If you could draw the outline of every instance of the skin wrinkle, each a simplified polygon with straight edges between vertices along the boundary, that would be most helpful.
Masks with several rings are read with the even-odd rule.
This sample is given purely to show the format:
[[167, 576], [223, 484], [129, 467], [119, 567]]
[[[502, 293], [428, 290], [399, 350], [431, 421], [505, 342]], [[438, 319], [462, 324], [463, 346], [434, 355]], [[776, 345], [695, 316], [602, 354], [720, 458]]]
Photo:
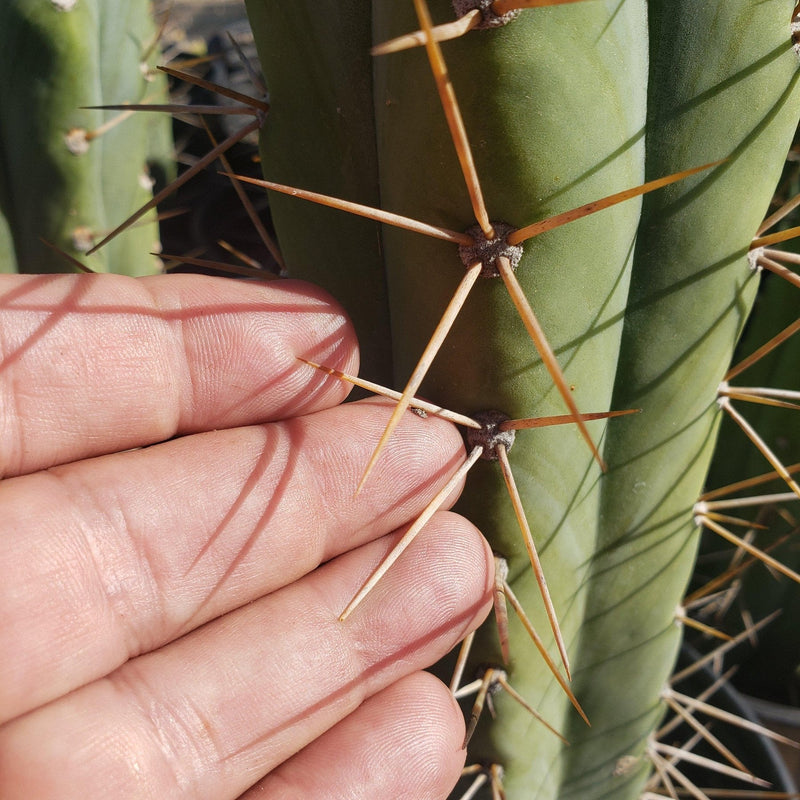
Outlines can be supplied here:
[[[184, 307], [180, 299], [175, 300], [172, 294], [155, 291], [156, 284], [141, 282], [143, 288], [162, 330], [158, 332], [153, 330], [156, 340], [165, 342], [172, 346], [167, 348], [159, 348], [159, 355], [163, 357], [164, 353], [174, 354], [164, 372], [168, 378], [167, 383], [173, 390], [174, 394], [167, 403], [161, 404], [164, 409], [173, 408], [172, 420], [165, 427], [165, 439], [190, 426], [184, 424], [186, 405], [192, 410], [191, 418], [197, 406], [199, 384], [196, 379], [192, 358], [192, 350], [188, 345], [186, 334], [186, 326], [195, 321], [190, 317], [181, 318], [180, 313]], [[189, 390], [187, 403], [185, 390], [187, 386]], [[171, 302], [167, 303], [167, 297]]]
[[[46, 584], [48, 593], [46, 600], [48, 607], [53, 605], [53, 592], [57, 592], [58, 604], [62, 607], [57, 626], [45, 625], [48, 650], [59, 646], [61, 640], [74, 642], [75, 652], [73, 659], [86, 650], [89, 641], [96, 641], [99, 631], [108, 652], [121, 649], [122, 639], [117, 644], [117, 637], [112, 635], [119, 630], [112, 625], [106, 630], [93, 619], [87, 619], [79, 612], [88, 603], [94, 606], [108, 599], [97, 569], [91, 570], [87, 566], [94, 563], [92, 551], [82, 546], [84, 539], [80, 515], [74, 514], [70, 495], [66, 484], [50, 470], [35, 476], [41, 486], [41, 495], [46, 496], [53, 505], [62, 511], [62, 524], [51, 532], [57, 546], [44, 549], [36, 557], [37, 576], [28, 576], [30, 560], [22, 565], [26, 578], [34, 578]], [[34, 541], [39, 544], [47, 540], [49, 531], [45, 529]], [[57, 675], [50, 678], [56, 682], [56, 689], [63, 691], [76, 687], [61, 685], [56, 679]], [[14, 480], [0, 484], [0, 492]], [[10, 513], [20, 513], [20, 509], [12, 508]], [[14, 579], [19, 581], [21, 576], [18, 570]], [[18, 605], [11, 599], [11, 609]], [[120, 656], [118, 663], [124, 662], [124, 656]]]
[[[164, 781], [164, 770], [154, 771], [143, 764], [127, 728], [121, 726], [113, 728], [105, 727], [99, 730], [88, 726], [67, 745], [71, 748], [68, 758], [67, 770], [74, 764], [80, 765], [82, 772], [101, 776], [104, 797], [134, 796], [156, 800], [165, 796], [157, 790], [158, 784]], [[50, 800], [54, 795], [48, 791], [46, 797]], [[49, 783], [45, 774], [45, 782]]]
[[[10, 315], [15, 312], [22, 313], [29, 310], [37, 312], [42, 319], [33, 325], [33, 331], [25, 335], [24, 340], [4, 354], [3, 360], [0, 364], [0, 374], [21, 360], [29, 350], [35, 346], [61, 323], [68, 313], [65, 306], [79, 302], [82, 297], [86, 295], [90, 288], [88, 283], [75, 282], [66, 289], [64, 296], [51, 306], [45, 307], [40, 306], [28, 309], [15, 303], [17, 298], [36, 291], [38, 287], [57, 281], [58, 275], [32, 277], [16, 289], [0, 295], [0, 315]], [[12, 276], [0, 276], [0, 287], [6, 282], [13, 284]], [[9, 317], [12, 324], [2, 326], [12, 332], [20, 329], [13, 324], [13, 317]]]
[[[75, 627], [73, 610], [86, 596], [83, 585], [73, 579], [77, 575], [82, 575], [81, 569], [73, 569], [67, 573], [71, 579], [66, 581], [61, 577], [67, 562], [83, 562], [85, 557], [71, 540], [69, 546], [45, 551], [37, 564], [37, 576], [31, 576], [27, 562], [15, 574], [18, 590], [7, 582], [3, 590], [3, 629], [15, 638], [21, 625], [25, 625], [25, 618], [20, 615], [20, 609], [28, 609], [29, 582], [33, 578], [46, 580], [52, 592], [56, 592], [60, 609], [52, 624], [46, 624], [43, 637], [19, 659], [4, 660], [3, 673], [6, 677], [0, 690], [0, 722], [24, 709], [16, 709], [19, 697], [8, 690], [8, 684], [19, 682], [18, 674], [25, 675], [30, 669], [30, 661], [36, 662], [46, 658], [53, 647], [59, 647], [65, 640], [76, 640], [81, 648], [97, 630], [84, 624]], [[47, 598], [47, 613], [52, 616], [53, 595]], [[56, 690], [60, 692], [73, 688], [56, 683]], [[62, 531], [55, 531], [54, 535], [65, 538]]]
[[[327, 561], [338, 542], [334, 541], [344, 537], [323, 537], [318, 534], [324, 530], [339, 531], [351, 541], [357, 540], [359, 533], [371, 526], [376, 515], [371, 513], [366, 515], [354, 509], [355, 503], [324, 503], [297, 531], [300, 535], [304, 554], [311, 554], [311, 562], [314, 568]], [[336, 448], [324, 448], [313, 451], [303, 473], [305, 486], [302, 494], [297, 492], [289, 497], [304, 517], [308, 514], [308, 495], [326, 498], [333, 497], [340, 493], [336, 486], [356, 487], [357, 477], [353, 464]], [[292, 420], [287, 424], [290, 441], [295, 449], [299, 448], [306, 435], [303, 424]], [[357, 526], [354, 522], [362, 516], [366, 517]]]
[[[264, 480], [272, 481], [271, 471], [280, 434], [274, 426], [263, 426], [263, 443], [253, 466], [245, 471], [232, 503], [227, 500], [228, 508], [188, 567], [181, 575], [169, 575], [171, 583], [164, 582], [163, 593], [174, 593], [177, 587], [194, 584], [193, 572], [202, 574], [210, 571], [218, 574], [208, 586], [202, 584], [201, 595], [196, 598], [187, 613], [180, 615], [173, 613], [172, 627], [176, 636], [181, 635], [218, 614], [229, 610], [230, 602], [221, 601], [222, 607], [212, 611], [207, 607], [222, 589], [233, 587], [236, 570], [247, 562], [247, 557], [265, 532], [265, 522], [275, 511], [274, 502], [281, 497], [283, 490], [271, 486], [265, 491]], [[261, 508], [254, 522], [249, 521], [253, 505]], [[268, 556], [265, 552], [257, 557], [262, 564]], [[253, 566], [250, 562], [246, 576], [253, 572]], [[229, 529], [237, 537], [225, 536]], [[202, 564], [210, 558], [211, 564]], [[241, 531], [236, 530], [244, 524]]]
[[[56, 342], [64, 339], [63, 327], [71, 322], [71, 317], [85, 313], [82, 301], [90, 291], [93, 284], [89, 281], [74, 281], [64, 297], [50, 300], [26, 311], [16, 306], [7, 307], [2, 318], [7, 319], [14, 311], [27, 314], [26, 319], [32, 319], [33, 314], [45, 317], [33, 332], [27, 335], [14, 354], [14, 361], [18, 362], [25, 372], [35, 371], [38, 362], [45, 356], [49, 356]], [[81, 369], [76, 367], [72, 360], [81, 357], [82, 349], [75, 350], [69, 338], [63, 341], [63, 348], [70, 348], [69, 355], [70, 369], [67, 375], [81, 374], [91, 376], [98, 368], [93, 359], [87, 360]], [[46, 398], [52, 406], [62, 392], [73, 388], [73, 380], [66, 381], [63, 387], [55, 380], [57, 368], [48, 364], [45, 368], [50, 376], [49, 382], [42, 388], [50, 390], [51, 396]], [[154, 363], [147, 356], [147, 349], [136, 354], [129, 352], [130, 343], [139, 341], [138, 337], [128, 337], [125, 352], [125, 361], [138, 365]], [[31, 411], [36, 408], [36, 398], [32, 398], [29, 408], [19, 407], [19, 419], [26, 420], [31, 416]], [[92, 440], [91, 431], [87, 430], [80, 433], [87, 442]], [[101, 341], [97, 343], [96, 352], [100, 352], [107, 343]], [[154, 420], [152, 414], [147, 420], [151, 425]], [[32, 281], [34, 291], [39, 283]], [[154, 325], [150, 324], [148, 333], [152, 332]], [[131, 286], [139, 286], [142, 284], [131, 282]], [[13, 317], [8, 327], [13, 327]], [[69, 337], [73, 336], [75, 332], [69, 331]], [[52, 420], [56, 424], [60, 424], [60, 420]], [[165, 403], [163, 409], [170, 407]]]
[[[67, 497], [79, 496], [86, 505], [82, 506], [80, 517], [91, 519], [91, 526], [82, 525], [79, 531], [94, 569], [94, 578], [109, 614], [116, 621], [108, 627], [118, 634], [123, 644], [124, 652], [120, 654], [120, 663], [152, 649], [158, 643], [142, 638], [143, 631], [168, 630], [168, 614], [164, 603], [165, 595], [156, 576], [157, 570], [149, 551], [142, 543], [146, 539], [136, 529], [126, 508], [126, 502], [119, 494], [106, 487], [99, 491], [91, 482], [84, 480], [80, 472], [74, 472], [66, 478], [59, 474], [64, 470], [56, 468], [50, 471], [51, 475], [64, 483]], [[146, 616], [151, 622], [147, 625], [139, 624], [143, 606], [148, 609]]]
[[[15, 347], [9, 347], [5, 340], [0, 363], [0, 386], [7, 383], [2, 374], [11, 372], [12, 378], [5, 392], [0, 391], [0, 403], [4, 409], [13, 408], [14, 416], [18, 423], [10, 433], [10, 453], [5, 453], [0, 450], [0, 479], [18, 473], [22, 468], [27, 447], [24, 426], [19, 422], [25, 418], [21, 401], [24, 393], [19, 390], [17, 376], [13, 368], [30, 348], [57, 326], [61, 319], [58, 315], [50, 314], [41, 323], [33, 333], [27, 335], [24, 341]], [[55, 276], [39, 276], [30, 282], [0, 296], [0, 312], [31, 286], [35, 287], [42, 283], [50, 283]], [[79, 298], [87, 288], [76, 285], [67, 293], [67, 298]], [[0, 325], [3, 331], [13, 331], [17, 329], [12, 325]], [[4, 435], [0, 443], [7, 441]]]
[[[214, 554], [213, 548], [225, 531], [236, 519], [240, 512], [244, 513], [243, 507], [260, 486], [260, 482], [267, 476], [268, 468], [274, 463], [277, 446], [270, 447], [270, 441], [275, 441], [278, 436], [277, 428], [265, 424], [258, 429], [263, 432], [263, 445], [254, 456], [252, 466], [247, 467], [245, 478], [242, 482], [242, 486], [233, 502], [229, 503], [221, 519], [214, 525], [212, 533], [202, 545], [182, 577], [187, 578], [197, 568], [207, 555], [213, 558]], [[270, 507], [274, 494], [270, 494], [266, 508]]]
[[4, 422], [0, 436], [0, 442], [11, 441], [10, 452], [4, 453], [0, 452], [0, 480], [8, 474], [15, 474], [24, 462], [24, 454], [28, 451], [24, 426], [18, 424], [14, 426], [7, 423], [9, 419], [18, 421], [22, 419], [21, 397], [22, 393], [19, 388], [16, 374], [12, 368], [9, 372], [10, 378], [2, 382], [8, 387], [4, 397], [0, 397], [0, 408], [4, 409], [3, 418]]
[[[229, 313], [213, 319], [206, 318], [178, 320], [186, 361], [190, 366], [187, 370], [192, 402], [184, 406], [185, 412], [178, 426], [178, 430], [195, 430], [201, 423], [201, 416], [195, 410], [210, 407], [220, 409], [222, 420], [237, 411], [245, 412], [251, 402], [258, 399], [264, 388], [259, 386], [247, 392], [242, 391], [255, 384], [255, 376], [260, 375], [259, 362], [263, 360], [264, 342], [269, 336], [269, 330], [259, 331], [256, 323], [250, 323], [244, 331], [240, 322]], [[294, 366], [282, 352], [280, 362], [286, 362], [286, 369], [279, 374], [287, 375]], [[229, 397], [238, 397], [242, 397], [234, 404]], [[274, 375], [264, 376], [273, 382]], [[219, 365], [224, 365], [224, 371], [220, 370]]]
[[[9, 377], [0, 381], [0, 442], [10, 442], [9, 451], [0, 450], [0, 480], [6, 472], [12, 472], [17, 469], [21, 461], [20, 453], [25, 450], [24, 432], [19, 424], [20, 417], [19, 398], [19, 390], [12, 370]], [[0, 373], [9, 371], [5, 365], [11, 362], [11, 348], [6, 340], [7, 332], [5, 326], [0, 326]]]
[[203, 775], [208, 761], [199, 745], [200, 741], [212, 755], [212, 763], [222, 763], [221, 754], [211, 729], [189, 700], [185, 698], [185, 706], [191, 709], [194, 723], [177, 712], [170, 709], [156, 697], [146, 680], [139, 672], [136, 662], [132, 661], [108, 677], [107, 681], [124, 703], [132, 702], [137, 714], [142, 721], [148, 747], [142, 748], [141, 728], [137, 729], [138, 753], [132, 753], [124, 761], [145, 765], [145, 773], [171, 776], [176, 792], [186, 793], [191, 791], [190, 796], [199, 796], [195, 776]]
[[[188, 360], [189, 355], [183, 335], [186, 309], [182, 308], [179, 300], [167, 302], [167, 292], [156, 293], [147, 282], [137, 282], [136, 286], [143, 299], [139, 309], [120, 315], [122, 323], [129, 329], [129, 335], [114, 339], [114, 343], [124, 353], [130, 372], [126, 371], [127, 383], [134, 385], [136, 381], [144, 381], [159, 399], [157, 405], [148, 407], [148, 424], [157, 426], [150, 441], [165, 440], [179, 431], [183, 403], [187, 395], [185, 387], [190, 386], [190, 402], [194, 402], [192, 369]], [[144, 377], [139, 374], [139, 370], [147, 370]]]

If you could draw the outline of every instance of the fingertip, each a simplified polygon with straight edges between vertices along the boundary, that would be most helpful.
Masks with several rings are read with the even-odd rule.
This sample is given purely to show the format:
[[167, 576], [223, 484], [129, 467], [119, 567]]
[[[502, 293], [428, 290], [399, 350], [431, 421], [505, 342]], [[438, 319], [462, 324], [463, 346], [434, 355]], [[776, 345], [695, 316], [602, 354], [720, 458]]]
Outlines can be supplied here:
[[[245, 284], [242, 291], [254, 293], [249, 315], [241, 321], [240, 326], [244, 334], [240, 350], [230, 359], [222, 359], [222, 367], [231, 370], [237, 367], [237, 360], [242, 362], [241, 370], [256, 390], [250, 406], [249, 398], [237, 411], [249, 414], [233, 424], [244, 424], [255, 421], [270, 421], [312, 413], [339, 404], [349, 395], [352, 386], [304, 362], [310, 361], [356, 375], [359, 368], [359, 346], [354, 328], [343, 307], [323, 289], [312, 284], [296, 280], [287, 279], [263, 284]], [[219, 408], [220, 403], [215, 400], [207, 404]]]
[[387, 690], [386, 702], [395, 704], [395, 741], [389, 744], [403, 755], [397, 768], [395, 794], [390, 796], [402, 796], [402, 782], [406, 784], [405, 788], [408, 797], [446, 798], [458, 781], [466, 760], [466, 752], [463, 747], [465, 728], [463, 713], [450, 691], [438, 678], [427, 672], [417, 672]]
[[465, 624], [464, 635], [481, 623], [486, 616], [490, 607], [494, 578], [494, 558], [489, 544], [475, 525], [462, 515], [446, 510], [436, 515], [429, 524], [427, 544], [428, 551], [421, 566], [426, 572], [425, 579], [430, 587], [431, 594], [441, 600], [445, 608], [451, 602], [453, 608], [468, 609], [471, 613], [464, 617]]
[[[425, 667], [442, 657], [485, 619], [491, 607], [493, 580], [493, 557], [482, 535], [468, 520], [452, 512], [439, 512], [434, 515], [408, 547], [373, 585], [364, 600], [347, 619], [353, 652], [369, 652], [369, 663], [385, 661], [395, 664], [409, 661], [413, 652]], [[347, 582], [339, 589], [347, 600], [354, 595], [353, 586], [361, 587], [405, 532], [401, 531], [354, 553], [347, 572]]]
[[[358, 340], [354, 326], [342, 304], [325, 290], [311, 283], [294, 279], [285, 279], [276, 284], [266, 284], [271, 288], [279, 287], [294, 300], [294, 311], [304, 314], [310, 313], [314, 315], [313, 325], [302, 323], [296, 326], [294, 354], [298, 360], [303, 359], [326, 364], [349, 374], [358, 375], [360, 359]], [[341, 393], [346, 396], [351, 389], [351, 385], [339, 380]]]
[[334, 800], [345, 796], [354, 800], [370, 800], [376, 797], [416, 800], [423, 798], [445, 800], [459, 779], [466, 755], [462, 747], [464, 732], [463, 716], [447, 687], [429, 673], [416, 671], [369, 698], [345, 719], [264, 778], [243, 796], [242, 800], [270, 797], [274, 800], [295, 800], [312, 797], [316, 800]]
[[[384, 446], [377, 461], [364, 484], [364, 488], [381, 487], [381, 491], [388, 496], [395, 494], [397, 485], [412, 487], [423, 486], [427, 489], [435, 485], [438, 490], [466, 458], [464, 440], [458, 427], [451, 422], [431, 414], [421, 417], [407, 410], [398, 426]], [[362, 473], [379, 443], [395, 405], [392, 400], [373, 396], [350, 404], [353, 413], [359, 415], [358, 431], [361, 438], [362, 462], [360, 469]], [[454, 505], [463, 489], [463, 479], [440, 507], [446, 509]], [[435, 481], [430, 475], [435, 473]]]

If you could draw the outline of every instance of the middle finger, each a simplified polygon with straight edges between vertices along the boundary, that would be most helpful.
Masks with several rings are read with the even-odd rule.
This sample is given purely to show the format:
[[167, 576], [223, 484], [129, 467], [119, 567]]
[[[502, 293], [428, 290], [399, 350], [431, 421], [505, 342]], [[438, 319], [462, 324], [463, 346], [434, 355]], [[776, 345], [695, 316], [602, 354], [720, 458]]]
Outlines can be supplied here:
[[106, 674], [130, 658], [156, 648], [215, 617], [293, 581], [335, 555], [391, 531], [418, 514], [459, 458], [463, 447], [455, 428], [444, 422], [409, 415], [362, 492], [353, 498], [359, 474], [390, 413], [385, 404], [366, 400], [280, 423], [189, 436], [147, 449], [84, 461], [0, 483], [0, 501], [7, 535], [0, 536], [0, 569], [15, 580], [0, 583], [0, 652], [15, 653], [16, 658], [0, 660], [0, 720], [7, 719]]

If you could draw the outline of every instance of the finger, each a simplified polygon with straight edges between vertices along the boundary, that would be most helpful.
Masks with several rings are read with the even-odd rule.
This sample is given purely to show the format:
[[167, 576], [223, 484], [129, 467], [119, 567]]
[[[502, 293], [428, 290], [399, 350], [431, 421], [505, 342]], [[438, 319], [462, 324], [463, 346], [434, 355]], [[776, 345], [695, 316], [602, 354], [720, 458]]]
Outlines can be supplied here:
[[429, 673], [414, 673], [368, 699], [344, 720], [271, 773], [242, 796], [239, 800], [341, 800], [373, 800], [378, 797], [396, 800], [445, 800], [457, 782], [465, 760], [465, 752], [462, 746], [465, 730], [462, 713], [447, 688]]
[[0, 276], [0, 476], [21, 474], [93, 455], [149, 444], [188, 432], [230, 427], [309, 412], [338, 402], [347, 394], [338, 382], [327, 381], [296, 360], [296, 355], [354, 370], [357, 357], [354, 334], [342, 311], [321, 290], [295, 282], [273, 282], [268, 285], [199, 276], [179, 275], [137, 279], [106, 275]]
[[343, 555], [294, 584], [212, 622], [163, 649], [127, 663], [114, 674], [0, 727], [0, 796], [8, 799], [36, 797], [83, 798], [93, 796], [199, 798], [233, 798], [356, 709], [368, 697], [441, 657], [487, 614], [491, 602], [492, 560], [487, 544], [467, 521], [448, 512], [437, 515], [356, 614], [343, 624], [335, 618], [338, 610], [391, 545], [390, 536]]
[[279, 423], [190, 436], [134, 452], [110, 455], [0, 482], [0, 501], [6, 534], [0, 537], [0, 571], [15, 578], [0, 582], [0, 652], [14, 653], [14, 658], [0, 659], [0, 722], [109, 673], [130, 658], [156, 648], [215, 617], [292, 582], [334, 556], [391, 531], [417, 516], [463, 456], [462, 438], [450, 423], [408, 414], [368, 486], [354, 499], [360, 473], [391, 412], [385, 403], [365, 400]]

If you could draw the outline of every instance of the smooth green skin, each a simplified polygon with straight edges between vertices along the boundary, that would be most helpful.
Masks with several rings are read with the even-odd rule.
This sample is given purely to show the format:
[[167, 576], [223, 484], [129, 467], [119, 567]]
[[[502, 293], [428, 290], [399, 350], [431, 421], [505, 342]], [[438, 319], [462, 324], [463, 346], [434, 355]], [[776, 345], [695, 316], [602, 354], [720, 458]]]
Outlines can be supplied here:
[[[512, 617], [510, 682], [572, 741], [567, 749], [503, 694], [496, 698], [498, 720], [481, 719], [468, 759], [501, 761], [506, 769], [505, 789], [510, 799], [637, 797], [648, 768], [643, 758], [616, 775], [619, 758], [640, 755], [663, 710], [658, 697], [669, 675], [681, 633], [673, 618], [693, 565], [697, 543], [690, 512], [704, 479], [716, 431], [715, 391], [747, 313], [756, 283], [742, 257], [772, 194], [797, 119], [796, 58], [789, 47], [790, 0], [715, 2], [590, 2], [527, 11], [503, 30], [477, 32], [443, 47], [466, 121], [491, 218], [522, 225], [659, 176], [730, 156], [721, 167], [653, 195], [631, 202], [529, 241], [518, 276], [564, 368], [579, 407], [588, 411], [641, 407], [643, 414], [592, 427], [611, 469], [602, 477], [574, 428], [520, 432], [510, 456], [571, 655], [575, 692], [593, 723], [590, 730], [581, 722]], [[372, 67], [376, 132], [362, 115], [354, 131], [363, 150], [376, 140], [382, 207], [461, 231], [474, 221], [422, 50], [378, 58]], [[496, 407], [514, 417], [564, 412], [499, 279], [479, 281], [424, 385], [421, 394], [463, 412]], [[396, 383], [404, 383], [464, 270], [452, 246], [384, 227], [381, 243], [388, 283]], [[282, 105], [304, 109], [326, 102], [324, 91], [304, 94], [317, 75], [336, 83], [337, 61], [327, 61], [333, 45], [274, 38], [270, 55], [259, 42], [274, 106], [266, 128], [265, 171], [270, 178], [313, 147], [329, 153], [336, 143], [302, 126], [278, 117]], [[510, 563], [513, 586], [553, 653], [555, 649], [497, 465], [478, 463], [460, 505]], [[371, 3], [375, 42], [417, 27], [410, 1]], [[480, 662], [500, 663], [496, 633], [490, 621], [480, 635], [466, 675]], [[314, 231], [315, 262], [337, 248], [340, 221], [334, 218]], [[250, 0], [256, 36], [286, 12], [268, 0]], [[315, 31], [337, 30], [337, 8], [314, 2], [312, 15]], [[302, 186], [331, 193], [340, 161], [333, 156], [316, 184], [308, 177]], [[349, 285], [351, 306], [370, 303], [369, 288]], [[445, 0], [431, 3], [436, 22], [453, 17]], [[292, 231], [278, 225], [281, 244], [293, 250]], [[288, 259], [289, 269], [308, 275], [310, 266]], [[273, 62], [282, 62], [279, 84], [270, 75]]]
[[92, 141], [87, 154], [73, 155], [65, 145], [65, 136], [72, 127], [93, 130], [120, 112], [91, 110], [81, 107], [124, 102], [163, 102], [165, 83], [162, 77], [146, 81], [140, 64], [145, 50], [152, 42], [155, 33], [148, 0], [118, 3], [107, 0], [81, 0], [69, 11], [58, 10], [49, 0], [5, 0], [0, 7], [0, 46], [4, 54], [3, 76], [0, 82], [0, 209], [13, 233], [15, 265], [4, 259], [3, 271], [60, 272], [73, 270], [68, 261], [41, 243], [43, 238], [85, 263], [90, 269], [136, 275], [158, 271], [159, 259], [145, 255], [158, 249], [158, 231], [152, 215], [89, 258], [73, 245], [73, 230], [84, 225], [99, 239], [147, 201], [152, 193], [145, 183], [148, 162], [157, 162], [162, 173], [171, 171], [170, 118], [136, 114]]

